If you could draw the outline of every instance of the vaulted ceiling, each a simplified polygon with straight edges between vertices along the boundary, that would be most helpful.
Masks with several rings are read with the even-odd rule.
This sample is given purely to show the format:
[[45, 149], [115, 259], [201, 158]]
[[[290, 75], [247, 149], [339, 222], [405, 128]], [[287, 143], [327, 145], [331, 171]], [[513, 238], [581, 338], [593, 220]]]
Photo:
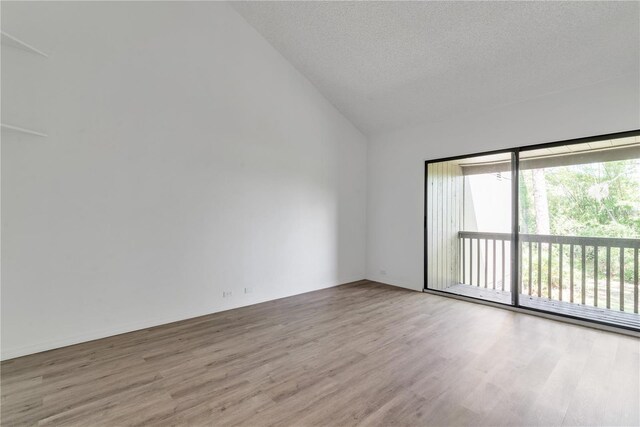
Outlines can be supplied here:
[[631, 74], [640, 77], [640, 2], [268, 2], [232, 2], [237, 11], [319, 89], [321, 93], [364, 133], [373, 134], [413, 125], [444, 120], [457, 115], [468, 114], [540, 96]]

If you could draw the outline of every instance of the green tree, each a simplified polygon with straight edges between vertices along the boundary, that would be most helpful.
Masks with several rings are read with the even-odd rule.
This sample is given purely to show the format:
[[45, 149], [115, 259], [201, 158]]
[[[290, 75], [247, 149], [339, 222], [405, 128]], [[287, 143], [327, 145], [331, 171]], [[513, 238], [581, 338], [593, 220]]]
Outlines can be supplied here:
[[552, 234], [582, 236], [640, 238], [640, 159], [608, 162], [545, 169], [547, 185]]
[[[547, 194], [551, 235], [597, 237], [640, 238], [640, 159], [547, 168], [543, 169]], [[534, 175], [531, 171], [523, 170], [521, 177], [521, 212], [523, 225], [532, 233], [538, 233], [535, 207]], [[633, 279], [633, 258], [627, 255], [624, 268], [625, 280], [630, 283]], [[588, 262], [593, 262], [594, 250], [589, 247], [586, 253]], [[603, 272], [606, 267], [601, 256], [599, 269]], [[554, 258], [552, 262], [555, 271], [558, 260]], [[620, 268], [612, 265], [614, 275]], [[613, 257], [613, 263], [617, 262], [617, 257]]]

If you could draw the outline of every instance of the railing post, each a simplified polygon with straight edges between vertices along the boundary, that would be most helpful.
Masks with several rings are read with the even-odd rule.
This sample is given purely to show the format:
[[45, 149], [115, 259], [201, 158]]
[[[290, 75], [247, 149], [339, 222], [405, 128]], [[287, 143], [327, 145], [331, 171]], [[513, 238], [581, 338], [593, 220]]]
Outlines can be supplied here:
[[611, 247], [607, 245], [606, 252], [606, 267], [607, 271], [606, 278], [606, 308], [610, 310], [611, 287]]
[[484, 277], [485, 275], [484, 287], [487, 288], [488, 286], [488, 259], [489, 255], [488, 248], [488, 238], [486, 238], [485, 241], [485, 262]]
[[494, 239], [492, 240], [493, 244], [492, 246], [493, 250], [492, 266], [493, 274], [493, 278], [492, 289], [496, 290], [496, 276], [497, 278], [496, 271], [496, 240]]
[[569, 298], [571, 303], [575, 302], [574, 301], [574, 245], [570, 243], [570, 298]]
[[625, 281], [624, 274], [624, 247], [621, 247], [620, 250], [620, 298], [619, 309], [620, 311], [624, 311], [624, 279]]
[[480, 238], [478, 238], [477, 241], [478, 242], [477, 247], [477, 275], [478, 287], [482, 286], [481, 285], [481, 253], [480, 242]]
[[598, 305], [598, 283], [599, 279], [598, 274], [598, 246], [594, 246], [594, 306], [597, 307]]
[[552, 300], [552, 244], [551, 241], [548, 245], [548, 298]]
[[470, 258], [469, 256], [470, 267], [469, 272], [470, 286], [473, 286], [473, 240], [472, 236], [469, 240], [470, 244], [469, 243], [470, 251]]
[[466, 282], [466, 240], [463, 236], [462, 241], [462, 283], [465, 284]]
[[[523, 280], [524, 275], [523, 268], [522, 268], [524, 264], [522, 260], [523, 260], [523, 243], [521, 242], [516, 246], [518, 246], [517, 250], [519, 254], [518, 258], [519, 262], [519, 266], [518, 271], [516, 273], [518, 277], [518, 288], [520, 292], [524, 293], [524, 278]], [[503, 283], [504, 281], [504, 276], [503, 278]], [[504, 241], [503, 244], [504, 246]]]
[[559, 245], [559, 300], [562, 301], [562, 294], [563, 288], [562, 290], [563, 269], [563, 245], [561, 242]]
[[538, 282], [537, 296], [541, 298], [542, 278], [542, 244], [540, 241], [537, 243], [538, 259], [538, 274], [537, 278]]
[[[502, 283], [501, 288], [503, 292], [505, 289], [505, 262], [506, 258], [505, 253], [505, 239], [501, 240], [502, 244]], [[637, 267], [636, 270], [637, 272]]]
[[528, 250], [529, 265], [528, 278], [528, 295], [531, 296], [532, 294], [532, 281], [533, 277], [532, 274], [533, 267], [532, 262], [532, 242], [531, 240], [529, 241]]
[[586, 298], [586, 254], [585, 245], [581, 245], [581, 263], [582, 275], [581, 298], [581, 304], [585, 306]]
[[638, 313], [638, 307], [639, 277], [638, 252], [638, 248], [634, 248], [634, 313]]

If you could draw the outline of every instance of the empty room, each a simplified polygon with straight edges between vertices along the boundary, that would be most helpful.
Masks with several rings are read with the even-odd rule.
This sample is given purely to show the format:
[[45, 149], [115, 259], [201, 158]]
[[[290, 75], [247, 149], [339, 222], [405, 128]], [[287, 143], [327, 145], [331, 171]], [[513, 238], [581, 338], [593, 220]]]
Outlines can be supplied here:
[[333, 1], [1, 1], [1, 150], [0, 425], [5, 426], [640, 426], [640, 1]]

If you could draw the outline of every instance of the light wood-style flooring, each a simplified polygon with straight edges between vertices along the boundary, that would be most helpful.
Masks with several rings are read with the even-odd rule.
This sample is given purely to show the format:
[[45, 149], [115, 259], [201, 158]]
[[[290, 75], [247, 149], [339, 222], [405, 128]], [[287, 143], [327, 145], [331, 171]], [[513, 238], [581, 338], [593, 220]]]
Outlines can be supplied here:
[[447, 298], [366, 282], [327, 289], [6, 361], [1, 364], [1, 425], [247, 425], [323, 425], [640, 425], [640, 339]]

